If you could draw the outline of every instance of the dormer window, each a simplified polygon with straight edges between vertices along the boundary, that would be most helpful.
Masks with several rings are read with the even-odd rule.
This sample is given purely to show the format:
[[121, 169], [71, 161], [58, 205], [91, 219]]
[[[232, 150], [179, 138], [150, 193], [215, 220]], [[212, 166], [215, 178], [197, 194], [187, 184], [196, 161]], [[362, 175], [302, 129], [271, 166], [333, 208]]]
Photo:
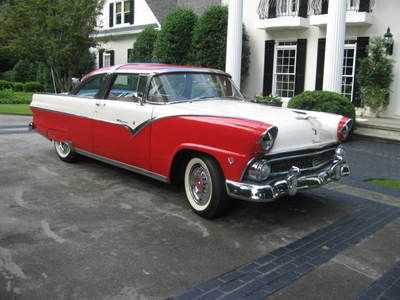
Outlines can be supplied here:
[[116, 25], [133, 24], [134, 22], [134, 0], [126, 0], [124, 1], [114, 1], [110, 3], [109, 12], [109, 27], [113, 27], [114, 23]]

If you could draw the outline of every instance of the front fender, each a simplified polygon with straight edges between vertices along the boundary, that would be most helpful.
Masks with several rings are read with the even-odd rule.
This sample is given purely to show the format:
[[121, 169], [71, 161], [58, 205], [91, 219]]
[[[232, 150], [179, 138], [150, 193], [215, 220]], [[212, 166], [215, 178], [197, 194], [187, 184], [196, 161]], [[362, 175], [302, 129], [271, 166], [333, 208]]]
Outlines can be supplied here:
[[180, 116], [161, 119], [155, 122], [151, 126], [151, 157], [152, 171], [165, 176], [169, 179], [171, 169], [175, 155], [180, 151], [185, 149], [197, 151], [205, 153], [215, 158], [219, 163], [226, 179], [239, 181], [249, 160], [260, 153], [260, 148], [257, 143], [261, 135], [270, 125], [262, 122], [232, 118], [201, 116]]

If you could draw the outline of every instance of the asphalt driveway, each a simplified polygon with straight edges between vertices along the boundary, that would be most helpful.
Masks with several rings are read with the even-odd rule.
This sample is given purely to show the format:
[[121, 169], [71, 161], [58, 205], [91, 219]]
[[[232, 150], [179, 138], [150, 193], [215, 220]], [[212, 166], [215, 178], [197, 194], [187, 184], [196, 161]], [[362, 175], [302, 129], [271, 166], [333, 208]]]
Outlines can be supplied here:
[[[372, 209], [382, 210], [376, 227], [350, 242], [325, 260], [314, 264], [313, 268], [267, 294], [275, 298], [328, 298], [333, 295], [346, 299], [351, 299], [368, 289], [370, 285], [393, 267], [400, 258], [400, 222], [394, 212], [400, 204], [397, 192], [377, 189], [362, 182], [365, 172], [355, 171], [356, 176], [340, 186], [340, 193], [333, 188], [316, 190], [268, 204], [236, 202], [232, 210], [226, 217], [213, 221], [205, 221], [191, 212], [182, 190], [90, 159], [84, 159], [74, 164], [67, 164], [59, 160], [53, 150], [51, 143], [35, 133], [28, 132], [25, 126], [30, 120], [25, 117], [0, 116], [0, 299], [163, 299], [180, 295], [193, 298], [187, 291], [200, 290], [205, 295], [207, 288], [195, 288], [213, 278], [225, 283], [219, 276], [292, 244], [330, 226], [337, 226], [344, 218], [357, 219], [360, 212], [374, 216]], [[386, 156], [378, 158], [390, 167], [387, 173], [393, 178], [399, 168], [398, 145], [377, 146], [388, 151]], [[349, 151], [366, 147], [369, 152], [362, 155], [350, 154], [355, 161], [354, 166], [364, 166], [373, 154], [374, 148], [362, 141], [354, 141], [348, 145]], [[231, 290], [209, 285], [210, 291], [218, 290], [224, 297], [241, 288], [232, 284]], [[332, 278], [338, 276], [335, 285], [331, 279], [329, 286], [335, 293], [325, 290], [323, 278]], [[378, 198], [383, 194], [387, 196], [383, 205]], [[358, 195], [354, 194], [350, 186], [357, 187]], [[304, 292], [302, 286], [308, 288], [310, 292]], [[251, 275], [260, 276], [260, 270]]]

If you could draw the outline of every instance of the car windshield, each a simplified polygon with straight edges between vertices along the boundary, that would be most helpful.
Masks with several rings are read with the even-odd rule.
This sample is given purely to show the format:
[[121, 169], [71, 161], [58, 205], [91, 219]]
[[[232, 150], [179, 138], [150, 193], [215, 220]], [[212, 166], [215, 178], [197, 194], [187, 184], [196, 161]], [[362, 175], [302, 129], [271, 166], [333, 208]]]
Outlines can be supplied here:
[[234, 85], [229, 77], [223, 75], [208, 73], [173, 73], [169, 74], [164, 74], [153, 77], [151, 81], [148, 96], [148, 102], [171, 102], [194, 101], [209, 99], [227, 98], [232, 99], [243, 100], [244, 98]]

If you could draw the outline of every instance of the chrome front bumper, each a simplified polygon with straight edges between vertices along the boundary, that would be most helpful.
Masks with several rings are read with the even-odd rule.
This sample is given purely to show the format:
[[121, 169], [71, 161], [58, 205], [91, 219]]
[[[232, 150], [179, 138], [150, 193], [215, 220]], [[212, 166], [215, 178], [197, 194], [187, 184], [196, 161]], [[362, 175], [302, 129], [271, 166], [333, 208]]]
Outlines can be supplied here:
[[331, 164], [321, 171], [312, 174], [302, 175], [299, 168], [293, 166], [287, 175], [286, 178], [266, 183], [255, 184], [251, 183], [237, 182], [226, 180], [227, 194], [233, 198], [255, 202], [269, 202], [286, 195], [294, 196], [298, 190], [313, 188], [321, 186], [330, 182], [340, 180], [341, 178], [350, 174], [350, 167], [342, 157], [335, 157], [335, 159]]

